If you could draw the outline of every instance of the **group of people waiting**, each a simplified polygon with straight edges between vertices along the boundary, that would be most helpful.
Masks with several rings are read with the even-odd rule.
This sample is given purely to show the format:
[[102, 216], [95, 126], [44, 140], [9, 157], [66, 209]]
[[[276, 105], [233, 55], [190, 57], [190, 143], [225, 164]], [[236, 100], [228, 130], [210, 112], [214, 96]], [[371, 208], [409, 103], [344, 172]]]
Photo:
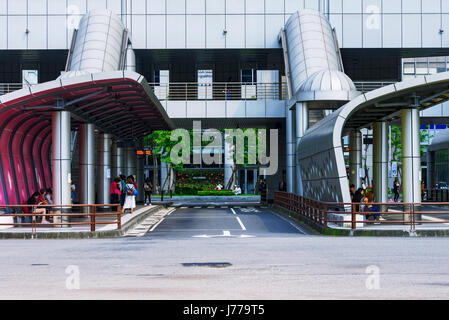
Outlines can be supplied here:
[[111, 183], [110, 188], [111, 204], [120, 204], [122, 214], [125, 210], [129, 210], [131, 214], [136, 206], [136, 200], [135, 198], [138, 194], [138, 188], [136, 180], [133, 175], [126, 176], [124, 175], [120, 175], [115, 178]]
[[[24, 214], [31, 213], [35, 213], [38, 218], [36, 219], [38, 223], [42, 223], [46, 224], [51, 222], [52, 216], [49, 214], [53, 211], [51, 207], [46, 208], [44, 207], [36, 207], [38, 206], [53, 205], [53, 193], [51, 188], [45, 188], [47, 189], [42, 188], [41, 190], [33, 193], [27, 200], [26, 204], [31, 206], [22, 208]], [[20, 223], [24, 220], [25, 223], [31, 223], [31, 216], [26, 216], [23, 220], [21, 216], [17, 218], [17, 222]]]
[[355, 185], [353, 184], [350, 185], [350, 190], [351, 200], [354, 204], [353, 206], [356, 212], [364, 214], [367, 220], [371, 220], [378, 221], [383, 219], [380, 213], [379, 214], [380, 210], [378, 206], [374, 204], [374, 191], [367, 191], [365, 184], [363, 180], [362, 186], [355, 191]]

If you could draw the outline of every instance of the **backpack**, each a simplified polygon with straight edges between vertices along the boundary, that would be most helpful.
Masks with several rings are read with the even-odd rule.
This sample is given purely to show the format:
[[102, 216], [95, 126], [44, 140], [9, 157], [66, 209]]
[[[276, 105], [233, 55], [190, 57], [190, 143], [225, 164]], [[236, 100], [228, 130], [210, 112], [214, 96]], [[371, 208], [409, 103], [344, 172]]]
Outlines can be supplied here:
[[127, 186], [127, 195], [132, 196], [135, 194], [134, 188], [133, 187], [129, 188]]

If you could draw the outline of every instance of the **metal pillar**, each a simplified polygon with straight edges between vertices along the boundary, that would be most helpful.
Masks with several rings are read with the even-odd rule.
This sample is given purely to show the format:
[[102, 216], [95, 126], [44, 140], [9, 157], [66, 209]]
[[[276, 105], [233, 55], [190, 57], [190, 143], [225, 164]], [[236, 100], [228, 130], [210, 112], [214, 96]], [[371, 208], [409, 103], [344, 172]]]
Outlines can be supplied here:
[[[56, 205], [60, 205], [71, 204], [71, 146], [70, 142], [71, 132], [71, 126], [70, 111], [56, 111], [52, 113], [52, 180], [54, 203]], [[67, 209], [61, 208], [55, 208], [54, 223], [68, 222], [68, 217], [61, 217], [56, 214], [67, 211]]]
[[161, 186], [160, 184], [161, 192], [163, 189], [165, 193], [166, 190], [168, 190], [169, 181], [167, 179], [167, 163], [161, 161], [160, 170], [161, 175], [160, 176]]
[[[435, 188], [436, 183], [435, 178], [435, 153], [434, 151], [430, 151], [428, 146], [426, 155], [427, 169], [427, 188], [429, 191]], [[429, 192], [427, 196], [430, 196]]]
[[112, 180], [118, 176], [117, 165], [117, 144], [115, 140], [112, 140], [111, 147], [111, 180]]
[[117, 176], [122, 175], [126, 175], [125, 165], [126, 153], [126, 148], [122, 147], [123, 146], [118, 146], [116, 150], [116, 165], [117, 163], [116, 170]]
[[97, 199], [98, 203], [103, 204], [110, 204], [110, 187], [112, 176], [111, 163], [112, 159], [111, 154], [111, 149], [112, 137], [110, 134], [102, 133], [98, 135], [97, 150], [97, 179], [96, 183], [97, 191]]
[[136, 172], [136, 179], [138, 187], [137, 190], [138, 190], [138, 194], [136, 198], [136, 201], [143, 202], [144, 198], [144, 191], [143, 187], [144, 183], [144, 166], [145, 156], [141, 155], [137, 155]]
[[287, 192], [292, 193], [294, 192], [294, 184], [295, 178], [294, 180], [295, 170], [295, 146], [296, 144], [294, 135], [295, 135], [294, 131], [295, 111], [287, 107], [286, 114], [286, 172], [286, 176]]
[[303, 191], [301, 174], [300, 169], [298, 153], [299, 153], [299, 144], [301, 139], [305, 132], [308, 128], [309, 119], [308, 114], [308, 107], [307, 103], [303, 102], [304, 103], [296, 103], [296, 149], [295, 147], [296, 153], [296, 193], [301, 196], [303, 196]]
[[362, 135], [360, 131], [353, 131], [350, 133], [349, 150], [349, 161], [350, 179], [349, 177], [350, 184], [354, 184], [356, 189], [361, 188], [361, 180], [359, 176], [360, 169], [362, 168]]
[[[235, 184], [235, 176], [232, 176], [233, 169], [235, 165], [234, 162], [234, 146], [232, 142], [231, 141], [227, 142], [229, 135], [230, 134], [225, 133], [224, 136], [224, 169], [224, 188], [226, 188], [230, 182], [231, 189], [232, 189]], [[230, 181], [232, 179], [231, 183]]]
[[373, 126], [373, 184], [375, 196], [375, 202], [379, 202], [384, 203], [388, 202], [388, 140], [387, 133], [388, 127], [386, 122], [375, 122]]
[[402, 141], [402, 180], [403, 202], [406, 203], [421, 203], [421, 177], [420, 138], [419, 133], [420, 127], [419, 110], [416, 108], [401, 109]]
[[258, 175], [258, 169], [253, 169], [253, 178], [254, 190], [254, 194], [257, 194], [258, 190], [256, 188], [258, 185], [258, 178], [257, 173]]
[[94, 173], [95, 167], [95, 139], [94, 125], [90, 123], [85, 123], [80, 125], [79, 132], [79, 184], [78, 188], [80, 196], [80, 204], [95, 204], [95, 177]]
[[137, 175], [137, 158], [136, 151], [134, 147], [127, 147], [126, 150], [125, 170], [125, 175], [128, 176], [133, 175]]
[[244, 189], [244, 193], [247, 194], [248, 194], [248, 190], [247, 186], [248, 182], [247, 171], [246, 167], [244, 170], [244, 184], [245, 182]]

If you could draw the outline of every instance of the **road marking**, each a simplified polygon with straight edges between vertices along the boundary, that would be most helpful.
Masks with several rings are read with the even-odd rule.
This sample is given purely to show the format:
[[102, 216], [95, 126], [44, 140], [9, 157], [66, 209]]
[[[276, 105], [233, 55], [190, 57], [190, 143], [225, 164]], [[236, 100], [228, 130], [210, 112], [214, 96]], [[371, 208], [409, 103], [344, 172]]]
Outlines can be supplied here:
[[297, 230], [301, 233], [305, 235], [307, 234], [303, 229], [297, 226], [290, 221], [284, 217], [272, 211], [268, 211], [271, 213], [275, 215], [279, 218], [283, 220], [288, 223]]
[[162, 217], [169, 215], [176, 210], [173, 208], [171, 208], [167, 210], [163, 210], [152, 215], [148, 217], [143, 221], [135, 226], [132, 230], [125, 233], [125, 237], [126, 236], [140, 237], [145, 235], [151, 227], [153, 227], [151, 231], [165, 218]]
[[195, 235], [191, 237], [198, 238], [207, 238], [224, 237], [237, 237], [232, 235], [231, 234], [229, 230], [223, 230], [223, 234], [221, 235], [208, 235], [204, 234], [200, 235]]
[[240, 225], [242, 229], [242, 230], [246, 230], [246, 228], [243, 224], [239, 217], [236, 217], [236, 218]]
[[150, 232], [151, 232], [166, 218], [163, 218], [157, 222], [149, 231]]
[[236, 214], [235, 210], [232, 208], [229, 209], [231, 210], [233, 214]]
[[243, 212], [260, 212], [260, 211], [253, 207], [249, 208], [241, 208], [240, 210]]

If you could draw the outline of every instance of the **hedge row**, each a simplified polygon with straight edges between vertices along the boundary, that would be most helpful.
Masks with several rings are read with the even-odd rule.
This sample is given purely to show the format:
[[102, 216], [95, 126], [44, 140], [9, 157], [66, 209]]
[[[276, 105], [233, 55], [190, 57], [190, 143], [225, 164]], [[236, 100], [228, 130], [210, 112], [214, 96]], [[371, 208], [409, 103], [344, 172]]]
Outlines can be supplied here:
[[198, 191], [197, 195], [198, 194], [200, 196], [231, 196], [235, 195], [233, 191], [231, 190], [208, 190], [206, 191]]

